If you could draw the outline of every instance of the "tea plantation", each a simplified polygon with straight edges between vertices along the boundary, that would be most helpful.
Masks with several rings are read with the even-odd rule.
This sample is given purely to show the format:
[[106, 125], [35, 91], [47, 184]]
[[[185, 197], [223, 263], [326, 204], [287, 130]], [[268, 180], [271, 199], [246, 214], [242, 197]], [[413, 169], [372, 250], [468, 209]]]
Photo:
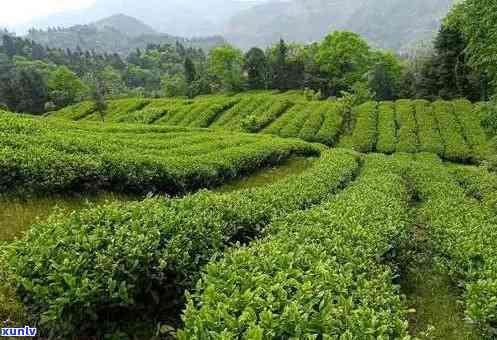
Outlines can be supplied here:
[[[334, 339], [493, 338], [497, 329], [497, 186], [495, 137], [485, 120], [484, 105], [462, 100], [429, 102], [424, 100], [373, 101], [349, 108], [338, 100], [310, 101], [298, 92], [254, 92], [230, 96], [218, 95], [187, 99], [122, 99], [109, 102], [106, 112], [98, 113], [89, 101], [37, 118], [0, 111], [0, 189], [4, 197], [97, 191], [101, 190], [150, 194], [139, 201], [94, 205], [68, 215], [60, 212], [31, 226], [23, 238], [5, 244], [2, 249], [2, 278], [30, 323], [38, 326], [44, 337], [66, 339], [74, 336], [119, 339]], [[432, 319], [420, 320], [424, 301], [406, 293], [403, 280], [407, 270], [417, 270], [415, 258], [428, 258], [437, 274], [448, 278], [447, 289], [455, 295], [456, 316], [447, 316], [443, 327]], [[263, 186], [221, 193], [207, 190], [297, 156], [317, 158], [308, 169]], [[432, 325], [420, 333], [413, 325], [424, 322]], [[0, 317], [12, 319], [6, 307], [2, 307]], [[467, 325], [471, 336], [459, 330]], [[444, 317], [442, 306], [436, 312]]]

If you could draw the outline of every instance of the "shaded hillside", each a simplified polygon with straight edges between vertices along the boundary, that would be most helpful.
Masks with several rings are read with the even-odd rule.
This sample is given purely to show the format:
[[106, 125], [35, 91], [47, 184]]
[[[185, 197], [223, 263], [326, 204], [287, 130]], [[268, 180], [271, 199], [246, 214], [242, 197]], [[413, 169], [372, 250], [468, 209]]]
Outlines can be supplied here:
[[431, 38], [434, 31], [438, 28], [440, 19], [446, 14], [453, 0], [378, 0], [374, 1], [356, 0], [290, 0], [288, 1], [276, 1], [259, 5], [241, 12], [234, 16], [226, 28], [225, 35], [228, 40], [241, 47], [246, 48], [253, 46], [266, 46], [276, 41], [281, 37], [290, 41], [309, 42], [321, 39], [325, 34], [334, 29], [345, 29], [354, 31], [367, 37], [373, 45], [380, 47], [400, 50], [418, 40]]
[[46, 30], [41, 30], [31, 29], [26, 37], [40, 44], [53, 48], [58, 48], [75, 50], [79, 47], [83, 50], [94, 50], [99, 53], [110, 52], [120, 53], [126, 55], [138, 48], [144, 48], [149, 44], [173, 44], [177, 41], [188, 47], [193, 47], [202, 48], [207, 50], [225, 43], [224, 39], [220, 37], [211, 37], [187, 39], [157, 32], [149, 26], [134, 18], [122, 14], [118, 14], [87, 25], [78, 25], [67, 28], [50, 28]]
[[216, 35], [222, 32], [223, 28], [231, 17], [236, 13], [262, 0], [245, 1], [233, 0], [209, 0], [195, 1], [173, 0], [97, 0], [90, 8], [68, 11], [36, 19], [16, 27], [18, 31], [26, 31], [32, 27], [44, 29], [53, 26], [67, 27], [80, 24], [86, 24], [117, 13], [121, 13], [135, 17], [139, 20], [145, 22], [159, 32], [163, 32], [177, 36], [190, 37]]

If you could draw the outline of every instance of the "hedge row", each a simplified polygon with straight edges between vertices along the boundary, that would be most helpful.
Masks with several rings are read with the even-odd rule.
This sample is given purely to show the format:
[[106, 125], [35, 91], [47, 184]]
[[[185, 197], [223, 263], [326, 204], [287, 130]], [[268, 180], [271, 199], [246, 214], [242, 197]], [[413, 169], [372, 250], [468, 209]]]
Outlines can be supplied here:
[[281, 117], [268, 126], [263, 132], [265, 133], [287, 137], [298, 135], [301, 127], [302, 122], [311, 110], [307, 103], [301, 102], [303, 103], [298, 103], [289, 110]]
[[175, 110], [181, 109], [180, 108], [187, 103], [183, 100], [161, 99], [157, 99], [152, 101], [145, 107], [140, 110], [135, 111], [121, 116], [116, 119], [116, 122], [121, 123], [133, 123], [148, 124], [152, 124], [156, 122], [162, 118], [169, 115]]
[[89, 101], [85, 101], [71, 106], [69, 106], [54, 112], [50, 112], [45, 115], [52, 118], [67, 119], [77, 121], [82, 119], [90, 115], [95, 111], [95, 104]]
[[378, 138], [376, 146], [376, 149], [378, 152], [390, 154], [395, 152], [396, 148], [397, 140], [397, 129], [395, 108], [394, 103], [390, 102], [383, 102], [378, 105]]
[[435, 115], [433, 106], [427, 100], [417, 100], [413, 102], [418, 125], [419, 152], [429, 152], [434, 153], [442, 157], [444, 154], [444, 147], [440, 133], [438, 123]]
[[319, 130], [312, 141], [318, 142], [329, 146], [333, 146], [338, 143], [339, 137], [342, 131], [343, 123], [343, 116], [342, 112], [343, 108], [335, 102], [330, 102], [323, 103], [323, 122]]
[[418, 131], [414, 108], [411, 101], [407, 100], [398, 100], [395, 104], [396, 114], [399, 128], [398, 135], [398, 141], [396, 147], [396, 152], [412, 153], [416, 153], [418, 149], [418, 139], [417, 135]]
[[241, 98], [240, 102], [222, 114], [212, 125], [212, 127], [222, 127], [228, 129], [236, 129], [240, 127], [240, 118], [244, 118], [249, 115], [259, 107], [264, 105], [269, 101], [269, 96], [265, 95], [248, 95]]
[[305, 119], [297, 136], [294, 136], [303, 140], [317, 142], [316, 136], [320, 129], [324, 121], [324, 117], [329, 107], [329, 102], [313, 102], [308, 104], [313, 107]]
[[[103, 113], [104, 119], [109, 122], [117, 122], [120, 118], [125, 117], [135, 111], [141, 110], [149, 104], [151, 100], [139, 98], [127, 98], [125, 99], [120, 99], [108, 101], [106, 104], [107, 106]], [[81, 120], [90, 121], [100, 121], [102, 118], [100, 114], [94, 111], [93, 114], [86, 116]]]
[[483, 167], [469, 166], [463, 166], [452, 164], [447, 166], [452, 176], [466, 192], [466, 193], [480, 201], [489, 207], [493, 208], [497, 213], [497, 175]]
[[393, 283], [393, 274], [389, 267], [380, 263], [381, 258], [406, 237], [408, 228], [408, 193], [401, 177], [389, 170], [388, 161], [385, 157], [372, 156], [367, 159], [363, 174], [357, 182], [331, 201], [309, 211], [293, 214], [274, 223], [268, 232], [269, 236], [246, 247], [242, 247], [228, 252], [222, 260], [210, 263], [206, 268], [195, 294], [189, 296], [188, 304], [183, 317], [185, 328], [177, 333], [179, 340], [221, 339], [408, 339], [406, 309]]
[[452, 102], [454, 107], [454, 112], [455, 116], [462, 128], [463, 134], [468, 145], [471, 149], [471, 153], [473, 158], [473, 161], [478, 162], [488, 158], [492, 153], [488, 146], [487, 137], [480, 123], [479, 117], [472, 104], [467, 100], [457, 100]]
[[462, 129], [461, 127], [455, 118], [454, 109], [450, 102], [438, 101], [433, 104], [434, 111], [437, 119], [441, 137], [444, 144], [444, 153], [443, 157], [446, 159], [457, 162], [468, 162], [471, 158], [470, 150], [462, 134]]
[[355, 120], [355, 125], [351, 135], [342, 136], [339, 146], [344, 147], [351, 148], [357, 151], [366, 153], [373, 151], [375, 144], [376, 146], [377, 130], [377, 118], [378, 120], [377, 102], [368, 102], [352, 109], [352, 116]]
[[259, 107], [250, 115], [255, 118], [255, 126], [251, 129], [255, 132], [258, 132], [262, 130], [282, 116], [287, 110], [291, 109], [294, 103], [284, 96], [281, 96], [281, 98], [277, 98], [273, 100], [265, 107]]
[[464, 190], [452, 176], [449, 171], [437, 157], [432, 155], [419, 155], [416, 162], [411, 165], [408, 174], [418, 195], [423, 202], [418, 213], [437, 252], [439, 262], [446, 267], [456, 283], [460, 283], [465, 289], [464, 295], [466, 314], [468, 318], [484, 327], [495, 328], [497, 323], [497, 216], [492, 209], [466, 194]]
[[200, 188], [218, 185], [228, 179], [243, 175], [266, 165], [279, 163], [294, 154], [303, 155], [317, 155], [321, 151], [318, 147], [296, 140], [286, 140], [265, 136], [225, 133], [204, 131], [151, 133], [150, 129], [143, 129], [149, 133], [136, 133], [141, 127], [125, 126], [121, 132], [120, 128], [107, 125], [103, 128], [84, 127], [82, 123], [71, 125], [58, 125], [54, 122], [26, 119], [11, 116], [0, 121], [0, 191], [30, 191], [46, 193], [77, 190], [104, 189], [141, 192], [162, 191], [173, 193], [182, 193]]
[[55, 216], [45, 223], [33, 226], [24, 239], [14, 242], [10, 253], [9, 268], [17, 285], [17, 292], [26, 305], [39, 319], [44, 330], [50, 330], [55, 334], [93, 334], [98, 324], [101, 332], [107, 315], [117, 315], [124, 320], [127, 312], [137, 316], [165, 305], [169, 306], [197, 281], [202, 266], [234, 242], [250, 240], [276, 218], [311, 206], [329, 198], [353, 178], [358, 168], [357, 158], [343, 150], [328, 151], [305, 172], [264, 187], [221, 195], [208, 192], [202, 192], [180, 199], [166, 199], [150, 198], [142, 202], [127, 204], [113, 204], [72, 214], [69, 218]]

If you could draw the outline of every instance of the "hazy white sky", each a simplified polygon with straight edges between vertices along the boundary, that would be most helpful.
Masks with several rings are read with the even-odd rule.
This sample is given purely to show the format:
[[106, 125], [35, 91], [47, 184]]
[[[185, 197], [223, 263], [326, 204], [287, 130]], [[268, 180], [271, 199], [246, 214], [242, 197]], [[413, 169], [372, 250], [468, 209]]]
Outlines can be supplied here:
[[7, 26], [27, 21], [35, 17], [59, 12], [63, 10], [82, 8], [88, 6], [96, 0], [1, 0], [0, 21], [0, 27]]

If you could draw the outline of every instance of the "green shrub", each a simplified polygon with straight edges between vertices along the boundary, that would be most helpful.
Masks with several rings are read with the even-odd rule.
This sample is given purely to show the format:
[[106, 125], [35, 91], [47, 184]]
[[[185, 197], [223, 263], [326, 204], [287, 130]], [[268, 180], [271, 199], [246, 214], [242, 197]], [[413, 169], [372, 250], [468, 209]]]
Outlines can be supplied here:
[[405, 238], [408, 228], [408, 193], [401, 177], [385, 168], [386, 159], [374, 156], [367, 160], [364, 173], [358, 181], [333, 200], [307, 212], [295, 213], [274, 223], [268, 232], [269, 236], [246, 247], [238, 248], [227, 253], [223, 259], [208, 265], [194, 295], [190, 297], [183, 319], [185, 326], [177, 335], [180, 340], [207, 339], [284, 339], [339, 338], [343, 339], [370, 338], [407, 338], [406, 308], [392, 283], [393, 274], [388, 266], [380, 264], [378, 260]]
[[457, 162], [468, 162], [471, 158], [470, 148], [468, 146], [462, 134], [462, 129], [461, 127], [455, 118], [453, 105], [449, 102], [442, 101], [438, 101], [433, 104], [434, 111], [437, 119], [441, 137], [444, 144], [444, 153], [443, 157], [446, 159]]
[[376, 144], [377, 132], [377, 118], [378, 120], [377, 102], [370, 101], [363, 104], [352, 109], [352, 117], [355, 117], [355, 125], [351, 135], [343, 135], [338, 146], [351, 148], [359, 152], [371, 152]]
[[395, 104], [396, 115], [398, 123], [399, 128], [398, 135], [398, 141], [396, 147], [396, 152], [412, 153], [416, 153], [418, 149], [417, 125], [414, 108], [411, 101], [407, 100], [398, 100]]
[[419, 152], [431, 152], [443, 157], [444, 153], [444, 148], [437, 120], [435, 116], [434, 108], [427, 100], [416, 100], [413, 104], [415, 109], [415, 114], [417, 119], [418, 125]]
[[[460, 174], [454, 179], [449, 171], [438, 158], [431, 155], [418, 155], [417, 162], [413, 162], [406, 173], [422, 203], [418, 211], [419, 219], [424, 225], [428, 236], [436, 251], [438, 262], [446, 269], [453, 279], [454, 283], [464, 288], [464, 298], [466, 315], [469, 319], [490, 331], [497, 325], [497, 274], [497, 258], [495, 250], [497, 246], [497, 215], [492, 206], [482, 204], [474, 198], [469, 196], [456, 180]], [[466, 190], [472, 191], [471, 185], [462, 181], [462, 185], [466, 186]]]
[[142, 202], [127, 204], [112, 204], [72, 214], [68, 219], [55, 215], [47, 222], [34, 226], [23, 240], [17, 241], [12, 245], [9, 268], [18, 284], [17, 291], [22, 300], [39, 318], [43, 329], [64, 334], [92, 334], [97, 323], [103, 333], [103, 321], [110, 315], [117, 315], [124, 320], [127, 313], [154, 311], [163, 303], [169, 306], [186, 289], [191, 288], [198, 278], [202, 266], [234, 242], [251, 240], [272, 221], [291, 212], [308, 208], [330, 197], [353, 178], [358, 166], [356, 158], [345, 151], [337, 150], [325, 153], [310, 169], [300, 175], [290, 177], [268, 186], [224, 195], [202, 192], [180, 199], [166, 199], [150, 198]]
[[142, 126], [117, 126], [107, 125], [97, 128], [93, 125], [73, 124], [19, 118], [12, 116], [0, 122], [0, 188], [2, 192], [22, 191], [47, 193], [107, 189], [112, 190], [138, 192], [163, 191], [174, 194], [218, 185], [228, 179], [244, 175], [266, 165], [277, 164], [294, 154], [303, 155], [318, 155], [319, 147], [295, 140], [285, 140], [272, 137], [194, 130], [163, 132], [159, 129]]
[[378, 152], [390, 154], [395, 152], [397, 141], [397, 132], [395, 108], [393, 102], [383, 102], [378, 105], [378, 138], [376, 146], [376, 149]]

